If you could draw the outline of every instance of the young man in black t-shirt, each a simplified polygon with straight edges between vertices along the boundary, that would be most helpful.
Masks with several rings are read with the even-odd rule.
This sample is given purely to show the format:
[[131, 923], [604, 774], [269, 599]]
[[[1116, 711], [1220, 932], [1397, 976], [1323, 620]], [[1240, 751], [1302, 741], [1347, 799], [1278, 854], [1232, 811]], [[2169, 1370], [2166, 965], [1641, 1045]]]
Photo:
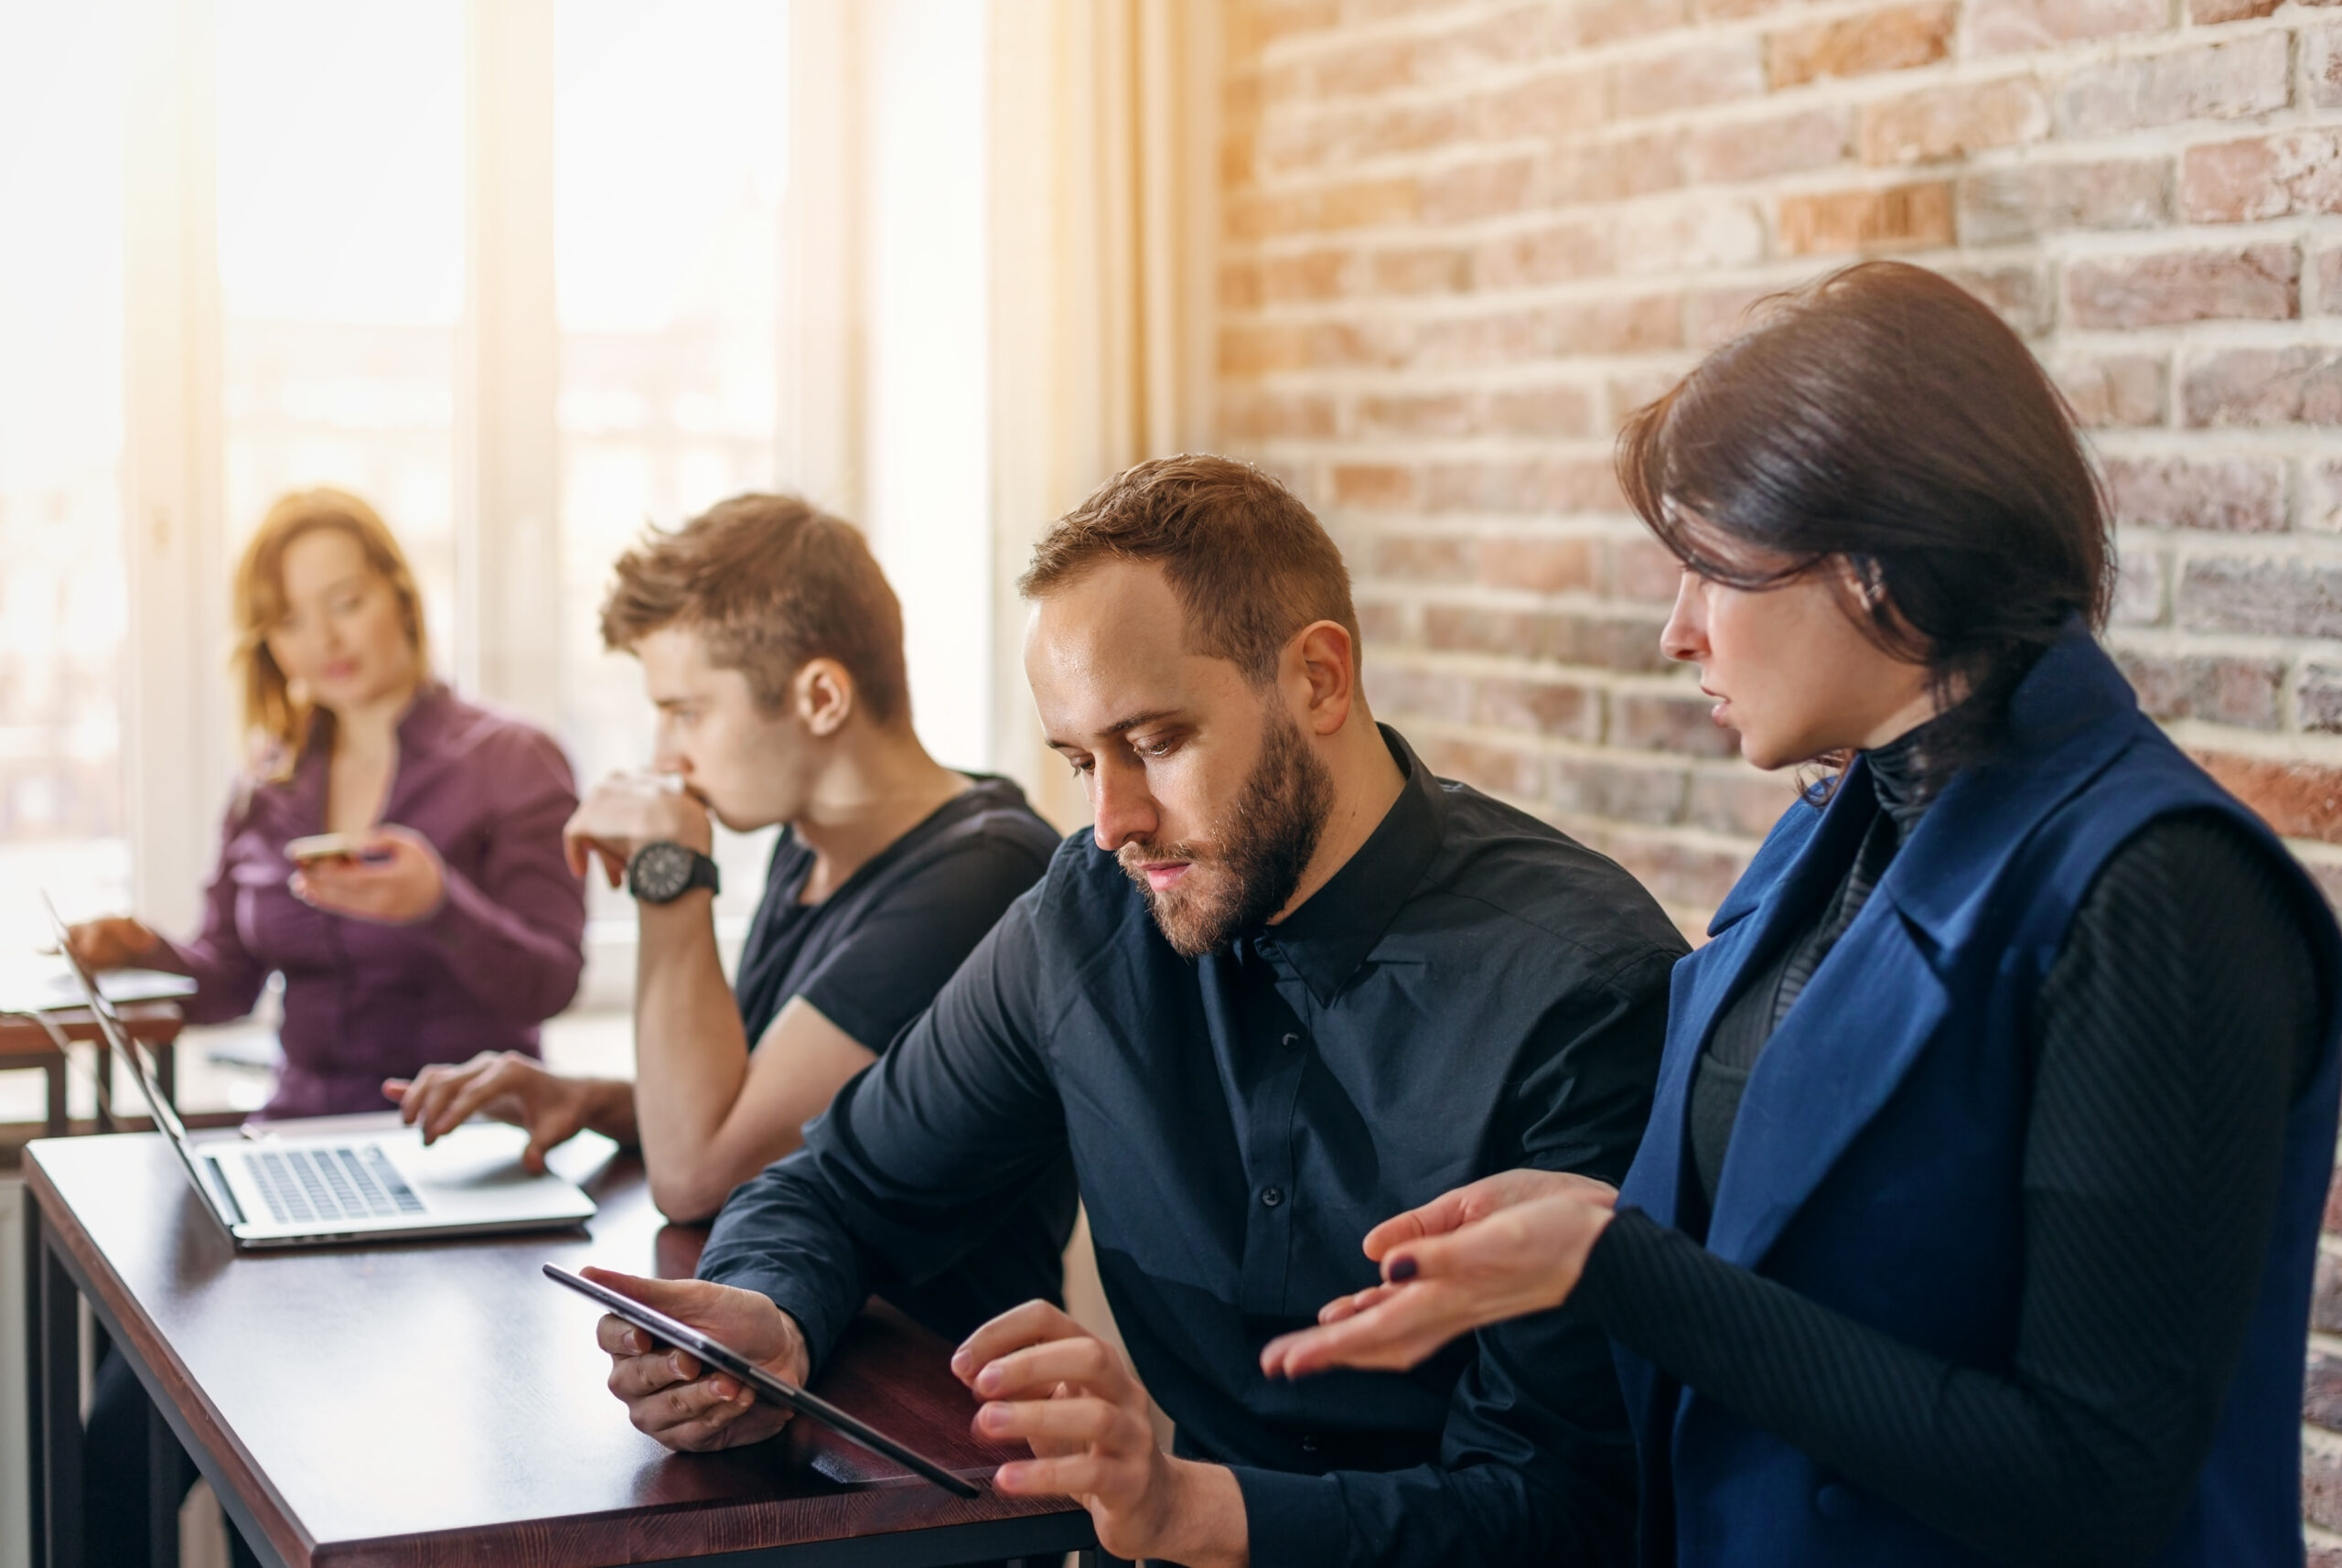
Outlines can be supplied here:
[[[528, 1162], [586, 1127], [640, 1146], [657, 1206], [679, 1222], [710, 1218], [736, 1186], [800, 1145], [802, 1128], [915, 1017], [1016, 897], [1040, 877], [1059, 841], [1010, 780], [955, 773], [929, 758], [911, 729], [899, 605], [858, 532], [792, 498], [747, 494], [722, 503], [672, 533], [654, 533], [620, 559], [601, 615], [605, 645], [637, 656], [660, 718], [655, 777], [617, 775], [596, 789], [564, 830], [572, 867], [582, 875], [596, 863], [636, 895], [639, 921], [634, 1083], [557, 1075], [518, 1055], [489, 1054], [385, 1086], [429, 1140], [482, 1112], [528, 1127]], [[1009, 1220], [971, 1265], [919, 1289], [891, 1289], [897, 1302], [946, 1331], [1037, 1293], [1054, 1298], [1073, 1208], [1069, 1176]], [[785, 823], [733, 990], [721, 971], [714, 929], [712, 819], [739, 832]]]

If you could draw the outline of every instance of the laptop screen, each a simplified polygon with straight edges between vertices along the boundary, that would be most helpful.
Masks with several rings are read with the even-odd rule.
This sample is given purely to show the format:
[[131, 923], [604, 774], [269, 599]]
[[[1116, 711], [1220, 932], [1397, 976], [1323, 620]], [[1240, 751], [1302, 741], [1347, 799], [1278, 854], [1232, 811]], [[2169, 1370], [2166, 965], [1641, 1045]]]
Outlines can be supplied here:
[[122, 1023], [112, 1003], [105, 999], [94, 981], [72, 951], [68, 930], [45, 892], [42, 897], [59, 952], [63, 956], [109, 1044], [133, 1064], [134, 1073], [157, 1126], [168, 1137], [199, 1192], [217, 1213], [217, 1204], [188, 1149], [185, 1128], [162, 1090], [148, 1051]]

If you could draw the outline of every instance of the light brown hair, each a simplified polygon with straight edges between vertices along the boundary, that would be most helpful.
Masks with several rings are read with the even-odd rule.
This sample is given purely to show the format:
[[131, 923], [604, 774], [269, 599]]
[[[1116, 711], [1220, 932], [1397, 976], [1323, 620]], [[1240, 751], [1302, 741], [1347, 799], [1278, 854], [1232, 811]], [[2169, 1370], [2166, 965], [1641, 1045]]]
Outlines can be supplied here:
[[1284, 646], [1305, 627], [1322, 619], [1340, 624], [1351, 635], [1354, 670], [1362, 661], [1362, 646], [1346, 564], [1318, 521], [1283, 484], [1253, 466], [1210, 455], [1187, 454], [1139, 463], [1109, 480], [1045, 533], [1017, 586], [1026, 598], [1044, 597], [1107, 561], [1159, 562], [1187, 618], [1187, 644], [1197, 652], [1230, 660], [1258, 685], [1273, 679]]
[[231, 661], [242, 687], [243, 727], [266, 748], [263, 770], [277, 780], [290, 777], [309, 741], [313, 706], [295, 693], [267, 646], [267, 638], [286, 614], [282, 563], [288, 548], [299, 538], [321, 529], [338, 530], [359, 545], [370, 570], [383, 579], [396, 599], [420, 677], [428, 678], [429, 657], [421, 596], [404, 554], [381, 516], [363, 499], [337, 489], [318, 488], [285, 494], [268, 510], [247, 545], [235, 574], [232, 601], [238, 638]]
[[654, 529], [619, 559], [600, 614], [603, 641], [613, 651], [630, 651], [645, 636], [672, 625], [700, 632], [713, 665], [741, 671], [759, 706], [769, 714], [784, 704], [791, 678], [812, 658], [833, 658], [851, 675], [860, 706], [881, 726], [908, 723], [909, 707], [900, 604], [859, 531], [796, 497], [750, 493], [722, 501], [671, 532]]

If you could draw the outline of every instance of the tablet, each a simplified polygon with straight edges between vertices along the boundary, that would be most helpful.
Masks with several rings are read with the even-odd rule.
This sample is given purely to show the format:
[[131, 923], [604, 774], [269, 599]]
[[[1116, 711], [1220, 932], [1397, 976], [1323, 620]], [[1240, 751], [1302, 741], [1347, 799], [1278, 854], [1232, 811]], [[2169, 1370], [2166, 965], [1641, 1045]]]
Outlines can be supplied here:
[[769, 1402], [828, 1427], [857, 1444], [897, 1462], [956, 1496], [972, 1498], [981, 1495], [979, 1489], [931, 1459], [814, 1395], [776, 1377], [735, 1350], [711, 1339], [691, 1326], [549, 1262], [542, 1266], [547, 1277], [585, 1295], [663, 1343], [693, 1355], [705, 1366], [725, 1371]]

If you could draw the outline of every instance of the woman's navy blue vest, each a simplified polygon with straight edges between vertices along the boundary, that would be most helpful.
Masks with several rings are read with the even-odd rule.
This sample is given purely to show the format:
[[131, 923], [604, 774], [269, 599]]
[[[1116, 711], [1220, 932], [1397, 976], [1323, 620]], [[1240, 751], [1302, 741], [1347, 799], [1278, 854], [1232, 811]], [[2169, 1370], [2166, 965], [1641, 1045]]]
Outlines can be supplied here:
[[[2180, 811], [2219, 810], [2283, 855], [2268, 832], [2140, 714], [2127, 682], [2079, 628], [2043, 656], [2014, 697], [2012, 749], [2000, 761], [1960, 775], [1933, 805], [1760, 1056], [1739, 1111], [1706, 1237], [1711, 1251], [1909, 1344], [1966, 1366], [2004, 1371], [2012, 1362], [2023, 1281], [2020, 1185], [2028, 1098], [2027, 1019], [2079, 905], [2110, 855], [2150, 820]], [[2329, 1014], [2315, 1077], [2288, 1119], [2279, 1214], [2244, 1348], [2189, 1508], [2158, 1563], [2242, 1568], [2301, 1563], [2299, 1428], [2308, 1307], [2320, 1215], [2333, 1170], [2337, 1094], [2336, 996], [2342, 942], [2313, 884], [2295, 873]], [[1646, 1561], [1672, 1538], [1676, 1563], [1722, 1568], [1975, 1565], [1986, 1561], [1620, 1348], [1620, 1366], [1644, 1477]], [[1715, 915], [1709, 942], [1674, 971], [1667, 1045], [1651, 1123], [1620, 1200], [1672, 1225], [1688, 1180], [1685, 1116], [1691, 1069], [1737, 982], [1834, 887], [1876, 805], [1859, 763], [1826, 809], [1793, 806]]]

